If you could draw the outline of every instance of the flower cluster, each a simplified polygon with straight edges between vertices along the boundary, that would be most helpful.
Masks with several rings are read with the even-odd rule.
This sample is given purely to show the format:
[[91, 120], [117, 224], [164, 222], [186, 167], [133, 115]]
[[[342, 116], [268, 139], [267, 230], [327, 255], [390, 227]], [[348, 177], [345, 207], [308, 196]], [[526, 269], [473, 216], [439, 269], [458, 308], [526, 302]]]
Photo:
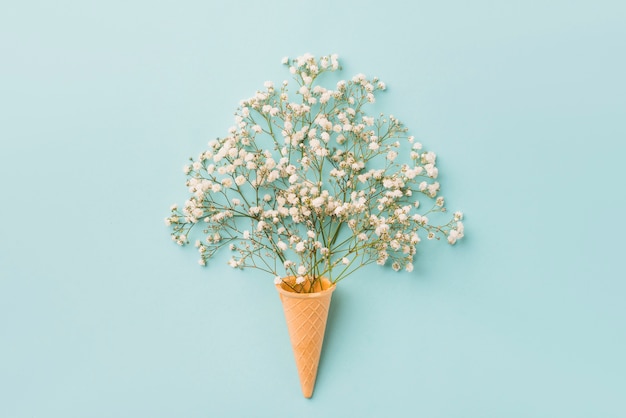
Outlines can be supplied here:
[[277, 86], [268, 81], [253, 97], [242, 101], [235, 114], [235, 123], [224, 137], [210, 142], [206, 150], [184, 167], [190, 197], [181, 208], [174, 205], [166, 222], [172, 229], [172, 239], [180, 245], [190, 244], [192, 229], [199, 228], [204, 233], [194, 242], [201, 256], [199, 263], [205, 265], [218, 249], [227, 246], [232, 253], [229, 263], [234, 268], [254, 267], [270, 273], [279, 284], [285, 276], [295, 277], [296, 285], [326, 277], [334, 284], [361, 267], [374, 262], [380, 265], [390, 264], [394, 270], [412, 271], [416, 247], [424, 236], [429, 239], [445, 238], [451, 245], [463, 237], [462, 212], [456, 212], [444, 223], [434, 223], [429, 219], [446, 212], [439, 185], [435, 153], [424, 150], [398, 119], [391, 115], [368, 116], [364, 111], [386, 87], [382, 81], [359, 74], [348, 80], [341, 80], [330, 88], [317, 83], [323, 74], [341, 69], [336, 54], [317, 59], [309, 54], [293, 59], [282, 59], [295, 80], [295, 94], [290, 96], [288, 80]]

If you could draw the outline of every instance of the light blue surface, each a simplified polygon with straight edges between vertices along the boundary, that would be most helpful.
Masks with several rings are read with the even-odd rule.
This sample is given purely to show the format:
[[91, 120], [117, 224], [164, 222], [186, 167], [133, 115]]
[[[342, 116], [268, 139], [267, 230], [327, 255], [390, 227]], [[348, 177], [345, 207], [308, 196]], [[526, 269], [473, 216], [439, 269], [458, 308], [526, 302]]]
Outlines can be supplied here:
[[[404, 0], [339, 2], [262, 2], [32, 1], [13, 2], [0, 6], [0, 352], [0, 417], [509, 417], [626, 417], [626, 282], [624, 278], [626, 111], [626, 6], [620, 1], [409, 2]], [[197, 253], [174, 246], [163, 223], [170, 204], [186, 199], [182, 164], [230, 126], [237, 101], [253, 94], [265, 81], [289, 78], [279, 59], [304, 53], [340, 53], [346, 78], [358, 72], [380, 76], [389, 87], [377, 109], [397, 115], [426, 146], [438, 153], [442, 186], [450, 208], [466, 211], [466, 239], [455, 247], [425, 243], [413, 274], [399, 274], [374, 266], [344, 281], [336, 292], [315, 394], [312, 400], [302, 399], [282, 312], [271, 278], [254, 271], [236, 272], [219, 262], [204, 270], [196, 264]]]

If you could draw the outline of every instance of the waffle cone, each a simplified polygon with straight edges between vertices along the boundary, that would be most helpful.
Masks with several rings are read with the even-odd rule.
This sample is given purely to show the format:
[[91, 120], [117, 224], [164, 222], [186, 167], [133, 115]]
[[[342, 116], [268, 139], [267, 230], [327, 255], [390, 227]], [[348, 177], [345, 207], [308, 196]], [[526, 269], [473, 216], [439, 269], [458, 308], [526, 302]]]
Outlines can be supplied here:
[[[310, 398], [313, 394], [323, 342], [325, 330], [332, 293], [335, 289], [335, 285], [331, 283], [326, 279], [322, 279], [321, 283], [317, 282], [312, 293], [295, 293], [288, 284], [283, 283], [276, 286], [283, 305], [286, 320], [303, 394], [306, 398]], [[293, 285], [294, 277], [288, 277], [283, 281]]]

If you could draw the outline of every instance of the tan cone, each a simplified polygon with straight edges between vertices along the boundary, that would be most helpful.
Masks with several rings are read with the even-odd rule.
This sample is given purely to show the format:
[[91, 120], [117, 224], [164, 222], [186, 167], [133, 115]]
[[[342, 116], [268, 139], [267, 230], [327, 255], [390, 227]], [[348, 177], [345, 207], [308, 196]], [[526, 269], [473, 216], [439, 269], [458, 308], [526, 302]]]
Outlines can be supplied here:
[[[324, 336], [327, 319], [332, 293], [335, 289], [335, 285], [331, 283], [326, 279], [322, 279], [321, 287], [318, 283], [315, 293], [296, 293], [286, 284], [276, 285], [282, 302], [293, 351], [295, 358], [303, 394], [306, 398], [310, 398], [313, 393]], [[288, 277], [283, 281], [293, 284], [294, 277]]]

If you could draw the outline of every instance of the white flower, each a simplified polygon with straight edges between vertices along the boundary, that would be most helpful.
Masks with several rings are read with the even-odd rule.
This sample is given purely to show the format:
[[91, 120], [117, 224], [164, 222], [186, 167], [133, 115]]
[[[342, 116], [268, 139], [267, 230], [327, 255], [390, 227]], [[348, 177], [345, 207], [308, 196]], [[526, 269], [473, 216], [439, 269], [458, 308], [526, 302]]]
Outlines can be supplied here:
[[345, 265], [348, 265], [350, 262], [348, 258], [347, 257], [343, 257], [342, 259], [342, 263]]
[[290, 59], [286, 56], [282, 58], [281, 63], [281, 64], [285, 65], [288, 64], [289, 60]]
[[378, 236], [380, 236], [387, 233], [389, 229], [389, 225], [385, 224], [381, 224], [375, 228], [375, 234]]
[[242, 235], [243, 239], [247, 240], [250, 239], [250, 231], [246, 230], [244, 231], [243, 231]]
[[305, 278], [302, 276], [298, 276], [296, 279], [296, 284], [301, 284], [305, 282]]
[[297, 270], [298, 275], [302, 275], [306, 274], [307, 269], [306, 268], [304, 265], [300, 265]]
[[458, 231], [453, 229], [454, 230], [450, 230], [449, 234], [447, 239], [450, 244], [455, 244], [457, 240], [458, 236]]
[[428, 191], [431, 197], [435, 197], [439, 189], [440, 185], [438, 182], [435, 182], [435, 183], [428, 185]]
[[277, 180], [280, 176], [280, 175], [279, 171], [275, 170], [272, 170], [268, 176], [267, 181], [271, 183]]
[[278, 241], [276, 245], [280, 250], [284, 251], [288, 248], [287, 244], [282, 241]]
[[244, 175], [240, 175], [235, 178], [235, 183], [239, 186], [243, 185], [246, 181], [246, 177], [242, 176]]
[[322, 195], [311, 200], [311, 205], [315, 208], [320, 208], [324, 203], [325, 199]]
[[362, 73], [360, 73], [353, 76], [352, 81], [355, 83], [357, 83], [366, 79], [366, 76]]
[[425, 169], [428, 176], [432, 178], [437, 178], [438, 174], [438, 169], [431, 163], [424, 165], [424, 169]]
[[301, 253], [305, 250], [305, 243], [301, 241], [297, 243], [295, 248], [296, 252]]
[[430, 164], [434, 164], [436, 160], [436, 154], [433, 152], [427, 152], [423, 154], [422, 153], [422, 158], [425, 162]]
[[275, 276], [274, 280], [274, 284], [276, 285], [280, 285], [282, 282], [282, 278], [279, 276]]
[[332, 176], [337, 177], [342, 177], [346, 175], [346, 173], [343, 169], [339, 170], [335, 168], [334, 168], [328, 173]]

